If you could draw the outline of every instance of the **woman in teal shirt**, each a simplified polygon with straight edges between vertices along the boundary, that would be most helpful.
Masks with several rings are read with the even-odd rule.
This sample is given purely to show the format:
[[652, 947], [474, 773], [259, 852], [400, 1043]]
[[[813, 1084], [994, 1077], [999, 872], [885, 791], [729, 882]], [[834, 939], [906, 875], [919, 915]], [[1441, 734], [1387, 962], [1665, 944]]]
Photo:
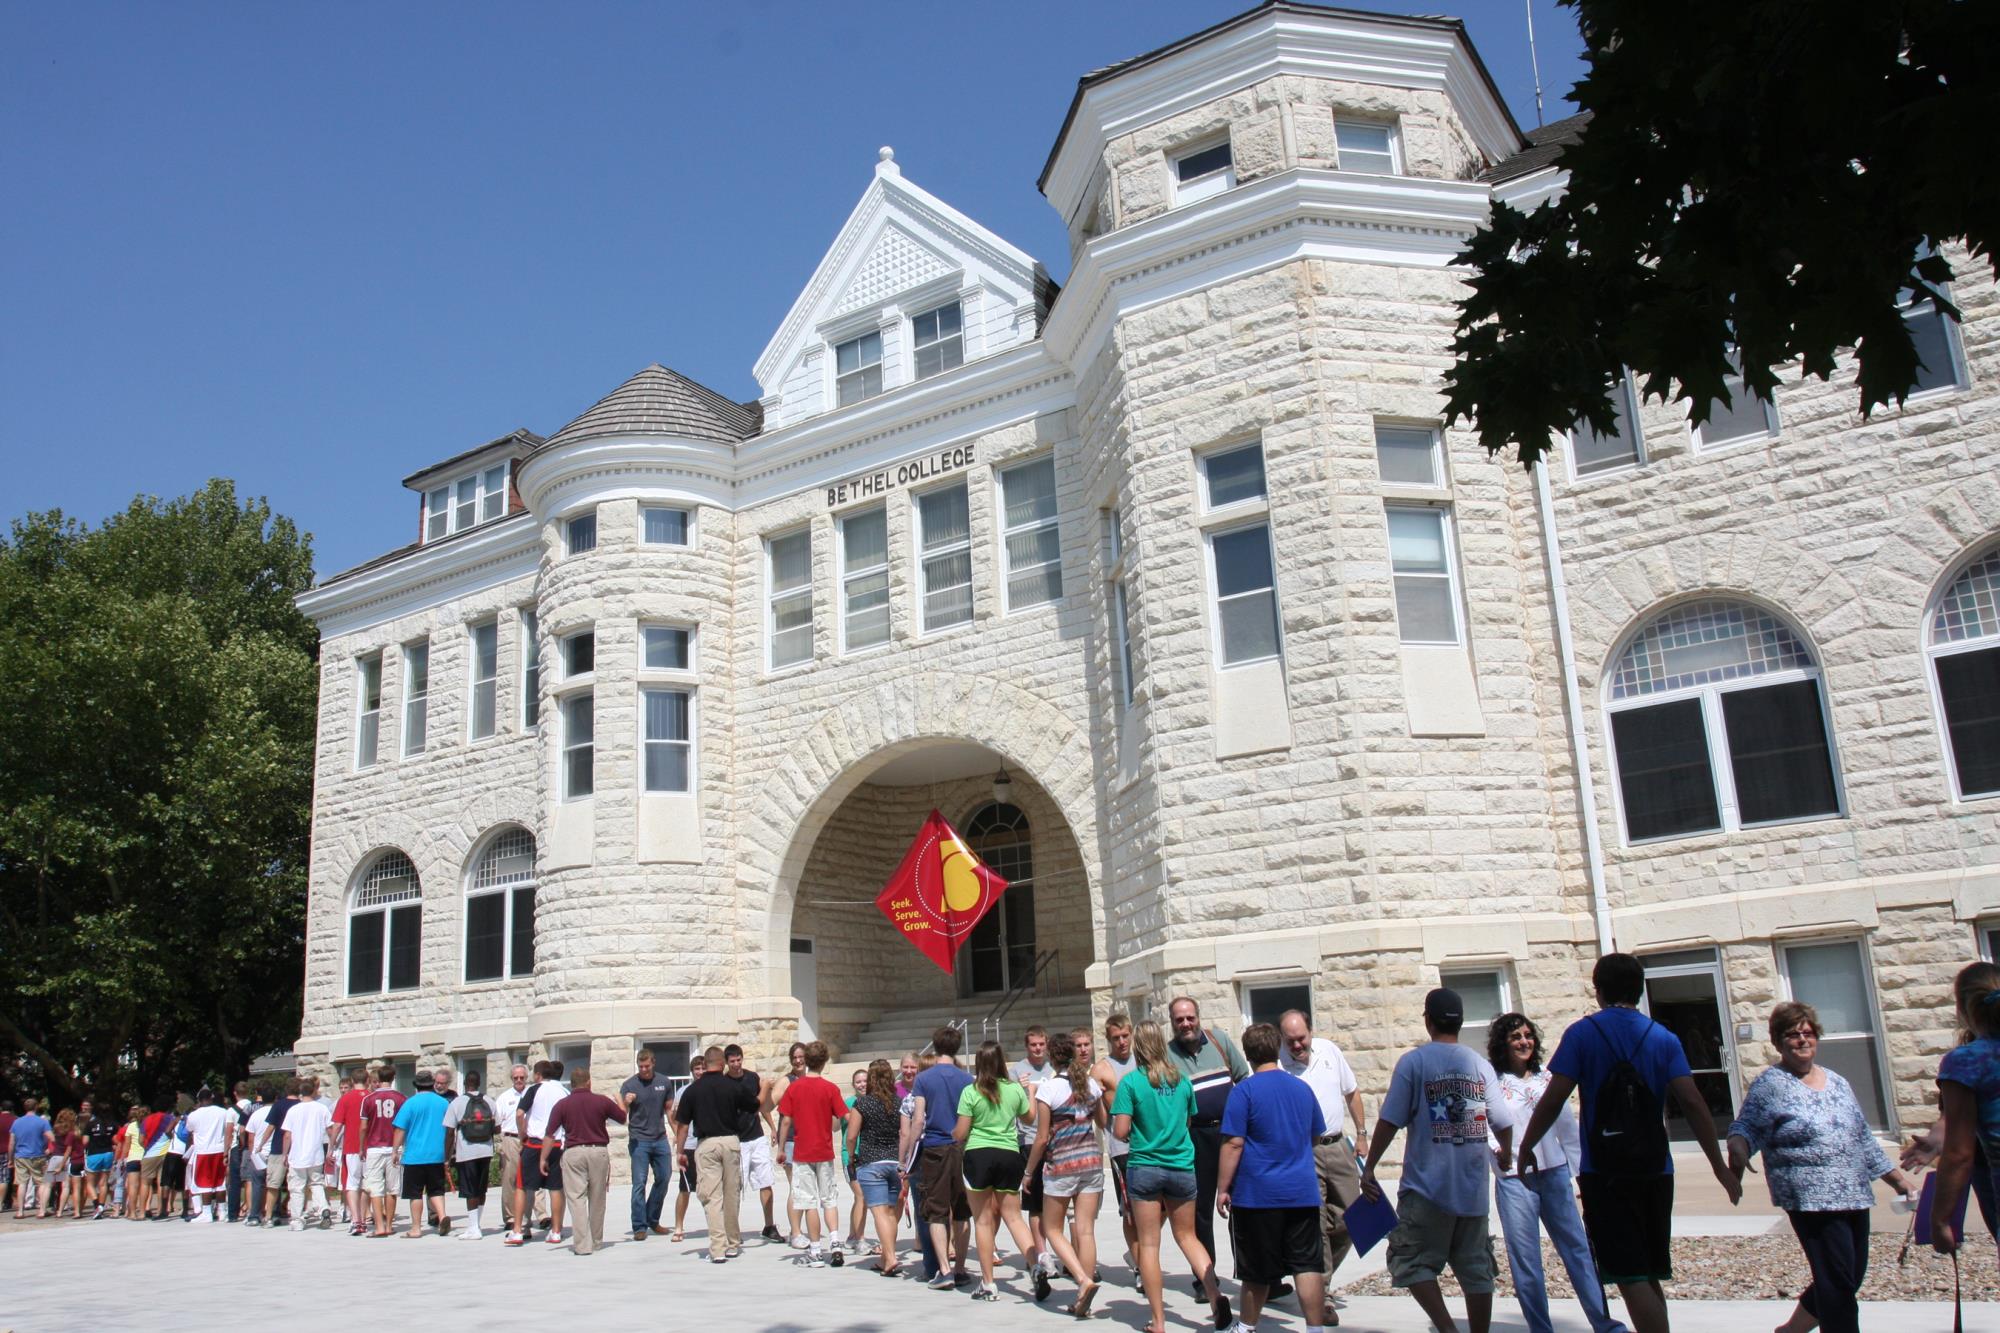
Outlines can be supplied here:
[[994, 1285], [995, 1245], [999, 1225], [1004, 1222], [1022, 1255], [1032, 1253], [1033, 1241], [1021, 1212], [1020, 1197], [1024, 1163], [1019, 1148], [1018, 1125], [1032, 1120], [1032, 1101], [1024, 1087], [1010, 1078], [1006, 1055], [998, 1042], [983, 1042], [974, 1061], [974, 1082], [961, 1093], [953, 1139], [964, 1146], [963, 1173], [974, 1220], [983, 1283], [972, 1299], [997, 1302], [998, 1294]]
[[1137, 1234], [1136, 1253], [1142, 1286], [1151, 1308], [1150, 1333], [1166, 1333], [1160, 1251], [1163, 1217], [1210, 1300], [1217, 1330], [1227, 1329], [1234, 1320], [1229, 1303], [1218, 1290], [1212, 1258], [1195, 1233], [1195, 1149], [1189, 1126], [1196, 1109], [1193, 1087], [1169, 1056], [1160, 1025], [1147, 1020], [1136, 1027], [1132, 1048], [1139, 1067], [1119, 1081], [1111, 1109], [1113, 1135], [1128, 1143], [1126, 1182]]

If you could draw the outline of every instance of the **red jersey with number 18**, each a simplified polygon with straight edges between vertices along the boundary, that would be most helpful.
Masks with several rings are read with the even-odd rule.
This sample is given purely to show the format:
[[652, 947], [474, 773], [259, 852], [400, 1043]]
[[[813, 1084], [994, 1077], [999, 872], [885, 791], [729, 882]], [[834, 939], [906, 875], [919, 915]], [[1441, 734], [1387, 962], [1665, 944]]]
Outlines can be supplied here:
[[366, 1128], [366, 1148], [390, 1148], [394, 1146], [394, 1123], [397, 1113], [406, 1099], [403, 1094], [392, 1088], [381, 1088], [365, 1094], [361, 1111]]

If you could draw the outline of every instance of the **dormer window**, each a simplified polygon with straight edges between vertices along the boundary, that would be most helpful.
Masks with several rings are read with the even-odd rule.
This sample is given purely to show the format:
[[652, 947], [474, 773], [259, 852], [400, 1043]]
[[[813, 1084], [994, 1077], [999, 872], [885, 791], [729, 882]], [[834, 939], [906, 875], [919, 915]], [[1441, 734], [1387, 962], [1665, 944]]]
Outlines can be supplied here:
[[836, 376], [836, 401], [838, 406], [846, 406], [880, 394], [882, 390], [882, 344], [879, 332], [871, 332], [835, 345]]
[[1337, 119], [1335, 127], [1339, 169], [1350, 172], [1379, 174], [1397, 174], [1392, 127], [1385, 123]]
[[1176, 206], [1184, 205], [1219, 194], [1235, 184], [1230, 142], [1225, 140], [1184, 154], [1172, 160], [1175, 187], [1174, 200]]
[[508, 466], [503, 463], [480, 472], [467, 475], [448, 485], [429, 490], [426, 495], [426, 518], [424, 540], [429, 542], [503, 516], [507, 508], [508, 486]]
[[916, 316], [912, 320], [915, 379], [920, 380], [939, 374], [962, 365], [964, 360], [961, 303], [953, 302]]

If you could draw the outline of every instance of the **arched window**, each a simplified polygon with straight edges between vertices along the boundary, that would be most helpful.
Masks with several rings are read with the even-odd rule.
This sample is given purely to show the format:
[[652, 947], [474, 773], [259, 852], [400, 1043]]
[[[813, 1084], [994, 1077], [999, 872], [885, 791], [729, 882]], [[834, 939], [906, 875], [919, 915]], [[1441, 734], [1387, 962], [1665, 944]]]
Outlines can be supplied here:
[[532, 975], [534, 962], [535, 843], [532, 834], [515, 825], [498, 832], [475, 858], [466, 889], [465, 979], [468, 983]]
[[973, 813], [962, 831], [966, 841], [987, 866], [1010, 883], [999, 903], [977, 924], [966, 944], [960, 971], [961, 990], [968, 994], [1003, 992], [1032, 975], [1037, 948], [1034, 903], [1034, 870], [1030, 824], [1024, 813], [1012, 804], [988, 803]]
[[1967, 798], [2000, 794], [2000, 545], [1995, 545], [1971, 562], [1949, 585], [1936, 604], [1929, 628], [1929, 653], [1957, 796]]
[[1737, 602], [1705, 601], [1679, 605], [1655, 617], [1638, 632], [1616, 661], [1607, 686], [1607, 704], [1617, 784], [1628, 842], [1635, 842], [1837, 815], [1841, 803], [1819, 670], [1803, 640], [1779, 618], [1757, 607]]
[[416, 988], [420, 980], [421, 922], [421, 885], [414, 865], [401, 850], [384, 851], [373, 861], [353, 893], [349, 910], [348, 993], [356, 995]]

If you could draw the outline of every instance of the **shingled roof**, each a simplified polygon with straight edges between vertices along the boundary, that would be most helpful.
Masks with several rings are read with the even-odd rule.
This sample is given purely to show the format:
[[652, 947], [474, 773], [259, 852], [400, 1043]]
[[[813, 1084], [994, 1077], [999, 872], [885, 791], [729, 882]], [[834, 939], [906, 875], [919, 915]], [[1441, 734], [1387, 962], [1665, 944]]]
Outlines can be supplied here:
[[1484, 183], [1496, 184], [1522, 177], [1555, 164], [1567, 146], [1580, 142], [1584, 130], [1591, 119], [1591, 112], [1583, 112], [1527, 132], [1529, 147], [1491, 167], [1478, 178]]
[[763, 417], [756, 405], [739, 404], [657, 362], [640, 371], [556, 433], [541, 448], [551, 448], [594, 437], [641, 435], [656, 435], [734, 443], [758, 434]]

